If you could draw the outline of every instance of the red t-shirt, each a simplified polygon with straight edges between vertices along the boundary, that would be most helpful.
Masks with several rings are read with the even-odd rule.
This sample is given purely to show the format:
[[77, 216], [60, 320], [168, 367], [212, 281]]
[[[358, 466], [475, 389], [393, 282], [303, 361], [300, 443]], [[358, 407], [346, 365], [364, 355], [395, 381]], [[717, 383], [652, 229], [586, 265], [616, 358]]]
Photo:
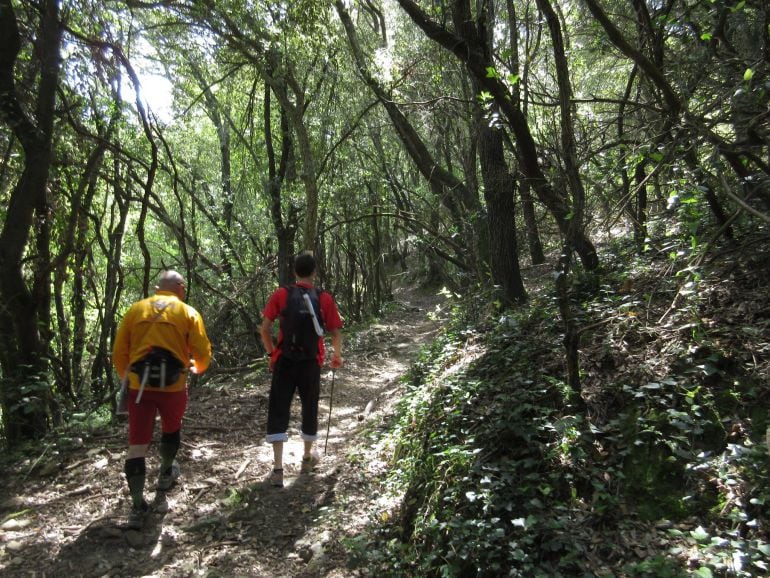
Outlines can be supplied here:
[[[332, 296], [327, 292], [319, 290], [319, 302], [321, 313], [321, 322], [326, 332], [342, 328], [343, 323], [338, 311], [337, 306]], [[275, 321], [280, 315], [286, 306], [289, 290], [283, 286], [273, 292], [263, 310], [262, 315], [271, 321]], [[319, 337], [317, 361], [322, 367], [325, 356], [324, 342], [323, 337]], [[281, 331], [279, 329], [278, 341], [278, 345], [273, 353], [273, 360], [277, 361], [281, 353], [281, 345], [283, 338]], [[306, 288], [312, 288], [313, 284], [303, 283], [296, 283], [296, 285]]]

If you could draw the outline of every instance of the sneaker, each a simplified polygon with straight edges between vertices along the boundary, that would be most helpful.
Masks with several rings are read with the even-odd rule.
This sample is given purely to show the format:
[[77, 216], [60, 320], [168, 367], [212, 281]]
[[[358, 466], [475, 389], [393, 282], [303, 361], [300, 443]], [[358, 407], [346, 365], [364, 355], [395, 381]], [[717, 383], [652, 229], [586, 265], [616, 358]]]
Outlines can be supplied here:
[[314, 469], [319, 460], [319, 458], [317, 454], [314, 453], [308, 456], [302, 458], [301, 471], [304, 474], [311, 473]]
[[272, 486], [279, 487], [283, 487], [283, 469], [273, 469], [270, 475], [269, 481]]
[[167, 491], [173, 487], [180, 475], [180, 468], [177, 462], [174, 462], [167, 470], [159, 475], [157, 486], [157, 491]]
[[128, 517], [127, 528], [133, 530], [141, 530], [143, 525], [144, 519], [149, 510], [149, 506], [146, 501], [143, 501], [140, 507], [132, 507]]

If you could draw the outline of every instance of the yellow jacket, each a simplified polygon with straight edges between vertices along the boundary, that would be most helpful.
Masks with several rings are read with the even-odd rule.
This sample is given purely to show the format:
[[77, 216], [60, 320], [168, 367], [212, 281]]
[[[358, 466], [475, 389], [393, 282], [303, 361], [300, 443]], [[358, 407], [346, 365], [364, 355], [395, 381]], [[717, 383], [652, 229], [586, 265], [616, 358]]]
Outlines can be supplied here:
[[[129, 371], [131, 365], [145, 356], [152, 347], [162, 347], [173, 353], [182, 363], [186, 369], [190, 364], [190, 358], [194, 361], [195, 373], [202, 373], [208, 368], [211, 358], [211, 346], [200, 314], [192, 307], [181, 301], [173, 292], [159, 291], [156, 294], [132, 305], [122, 320], [117, 331], [113, 346], [113, 364], [121, 380], [128, 370], [130, 389], [139, 389], [140, 381], [136, 373]], [[174, 384], [168, 384], [163, 390], [168, 392], [179, 391], [185, 388], [186, 370]], [[145, 386], [145, 390], [158, 390], [161, 388]]]

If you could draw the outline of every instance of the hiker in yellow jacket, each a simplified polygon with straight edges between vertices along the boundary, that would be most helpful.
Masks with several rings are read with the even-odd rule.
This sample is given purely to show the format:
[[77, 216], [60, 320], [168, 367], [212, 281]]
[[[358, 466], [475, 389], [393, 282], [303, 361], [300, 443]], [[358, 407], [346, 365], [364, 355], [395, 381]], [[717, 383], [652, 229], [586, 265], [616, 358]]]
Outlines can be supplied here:
[[157, 487], [160, 492], [170, 490], [180, 473], [175, 458], [181, 442], [181, 426], [187, 403], [187, 372], [200, 374], [208, 368], [211, 358], [211, 346], [200, 314], [192, 307], [184, 303], [186, 287], [184, 279], [177, 271], [169, 270], [161, 273], [155, 295], [135, 303], [124, 316], [117, 331], [113, 347], [113, 366], [127, 385], [128, 431], [129, 444], [124, 469], [132, 501], [132, 506], [128, 526], [135, 529], [141, 528], [144, 515], [150, 508], [144, 498], [147, 450], [152, 437], [156, 414], [160, 414], [162, 433], [159, 448], [161, 464]]

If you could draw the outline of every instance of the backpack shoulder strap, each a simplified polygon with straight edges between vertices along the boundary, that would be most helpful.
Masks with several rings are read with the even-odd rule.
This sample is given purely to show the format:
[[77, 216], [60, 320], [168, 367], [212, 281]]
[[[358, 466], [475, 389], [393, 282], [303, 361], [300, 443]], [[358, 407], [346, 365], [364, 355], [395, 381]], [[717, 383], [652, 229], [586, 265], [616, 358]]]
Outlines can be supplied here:
[[279, 287], [279, 290], [282, 289], [286, 292], [287, 300], [291, 297], [293, 291], [296, 286], [292, 284], [286, 284], [288, 285], [283, 285]]

